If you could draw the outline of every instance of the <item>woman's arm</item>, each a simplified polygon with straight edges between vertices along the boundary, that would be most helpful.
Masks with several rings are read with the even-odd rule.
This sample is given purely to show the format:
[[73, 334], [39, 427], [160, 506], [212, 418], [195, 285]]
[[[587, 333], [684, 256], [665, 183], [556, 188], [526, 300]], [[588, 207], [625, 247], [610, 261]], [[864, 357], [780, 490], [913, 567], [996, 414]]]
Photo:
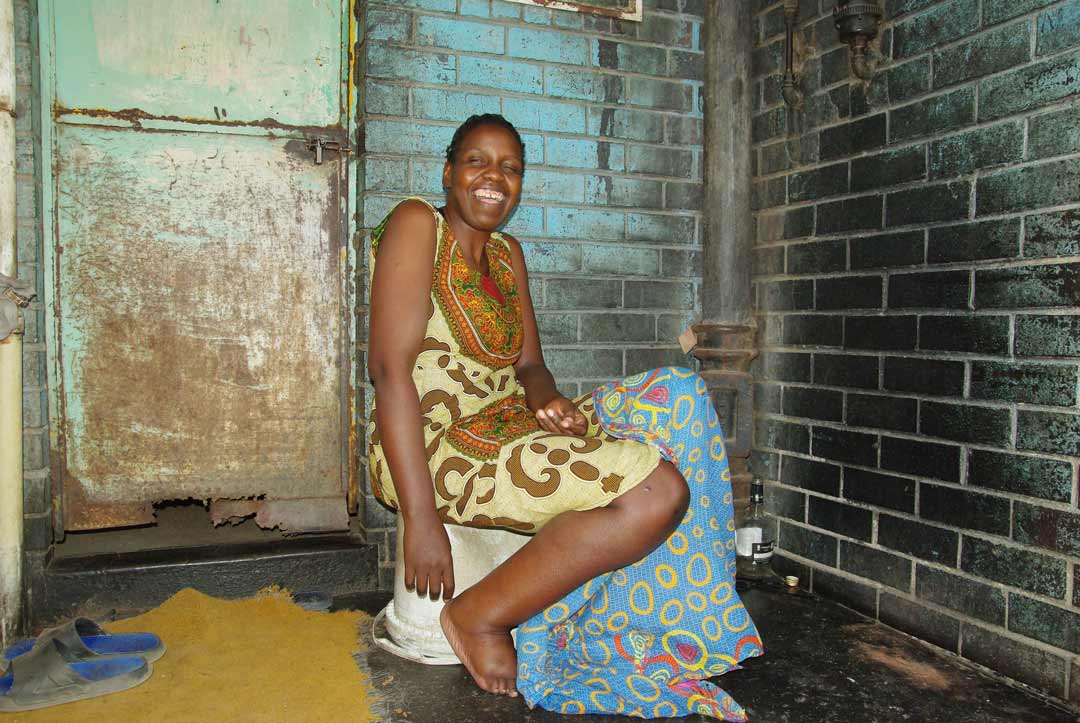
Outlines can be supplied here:
[[528, 276], [524, 256], [519, 243], [511, 236], [503, 234], [509, 244], [521, 308], [524, 338], [521, 356], [514, 366], [516, 377], [525, 391], [526, 404], [535, 412], [539, 425], [548, 432], [584, 434], [587, 429], [587, 422], [584, 417], [569, 400], [558, 392], [552, 375], [544, 362], [528, 281]]
[[449, 540], [435, 509], [433, 487], [424, 447], [423, 422], [418, 395], [412, 379], [412, 371], [424, 338], [429, 312], [432, 269], [434, 264], [436, 231], [434, 218], [429, 208], [418, 201], [406, 201], [394, 212], [380, 241], [371, 290], [369, 371], [376, 393], [376, 420], [405, 525], [404, 555], [406, 588], [414, 587], [420, 595], [450, 599], [454, 590], [454, 576]]

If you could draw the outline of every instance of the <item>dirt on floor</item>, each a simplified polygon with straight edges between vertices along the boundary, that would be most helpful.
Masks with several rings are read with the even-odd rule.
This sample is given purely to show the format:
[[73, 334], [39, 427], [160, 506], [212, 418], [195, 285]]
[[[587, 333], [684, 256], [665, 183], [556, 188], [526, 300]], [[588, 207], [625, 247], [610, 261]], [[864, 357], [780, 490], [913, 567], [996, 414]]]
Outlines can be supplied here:
[[96, 721], [175, 723], [197, 721], [341, 721], [363, 723], [375, 720], [370, 707], [370, 684], [352, 657], [359, 647], [359, 627], [371, 621], [363, 612], [310, 612], [294, 604], [287, 592], [269, 591], [249, 600], [220, 600], [187, 588], [150, 612], [106, 625], [109, 632], [153, 632], [164, 640], [168, 652], [155, 664], [152, 678], [134, 689], [98, 698], [23, 713], [0, 715], [2, 723], [82, 723]]

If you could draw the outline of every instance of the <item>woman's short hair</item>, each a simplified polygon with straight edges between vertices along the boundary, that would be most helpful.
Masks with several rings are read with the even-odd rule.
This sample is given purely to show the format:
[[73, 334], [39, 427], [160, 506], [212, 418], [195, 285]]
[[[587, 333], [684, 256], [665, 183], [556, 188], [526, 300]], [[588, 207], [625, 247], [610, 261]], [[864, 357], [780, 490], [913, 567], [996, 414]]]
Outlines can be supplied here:
[[471, 116], [458, 127], [446, 149], [446, 161], [453, 163], [461, 142], [466, 135], [476, 128], [485, 125], [492, 125], [500, 127], [510, 132], [513, 136], [521, 149], [522, 160], [524, 164], [525, 156], [525, 145], [519, 133], [512, 123], [505, 119], [502, 115], [494, 113], [485, 113]]

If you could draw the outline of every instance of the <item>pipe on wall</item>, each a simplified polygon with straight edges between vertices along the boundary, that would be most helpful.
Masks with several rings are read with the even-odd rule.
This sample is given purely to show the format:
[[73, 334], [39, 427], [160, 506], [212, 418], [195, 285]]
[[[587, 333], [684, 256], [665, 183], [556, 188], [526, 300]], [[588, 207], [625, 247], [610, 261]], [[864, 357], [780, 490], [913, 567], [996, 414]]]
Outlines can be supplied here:
[[[0, 647], [8, 645], [21, 631], [23, 516], [22, 421], [22, 335], [21, 330], [0, 341]], [[14, 277], [17, 271], [15, 177], [15, 117], [14, 12], [12, 0], [0, 0], [0, 273]]]
[[753, 233], [751, 207], [751, 96], [750, 63], [752, 28], [750, 2], [732, 1], [705, 3], [704, 180], [704, 204], [703, 275], [701, 297], [703, 324], [752, 325], [750, 274]]

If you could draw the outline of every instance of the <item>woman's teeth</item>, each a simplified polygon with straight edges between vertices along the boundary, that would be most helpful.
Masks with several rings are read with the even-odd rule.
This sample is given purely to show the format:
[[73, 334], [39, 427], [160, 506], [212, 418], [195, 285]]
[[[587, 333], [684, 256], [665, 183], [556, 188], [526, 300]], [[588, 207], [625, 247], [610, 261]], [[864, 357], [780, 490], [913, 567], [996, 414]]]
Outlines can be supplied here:
[[474, 192], [474, 196], [483, 203], [499, 204], [506, 198], [504, 194], [500, 192], [488, 189], [480, 189]]

